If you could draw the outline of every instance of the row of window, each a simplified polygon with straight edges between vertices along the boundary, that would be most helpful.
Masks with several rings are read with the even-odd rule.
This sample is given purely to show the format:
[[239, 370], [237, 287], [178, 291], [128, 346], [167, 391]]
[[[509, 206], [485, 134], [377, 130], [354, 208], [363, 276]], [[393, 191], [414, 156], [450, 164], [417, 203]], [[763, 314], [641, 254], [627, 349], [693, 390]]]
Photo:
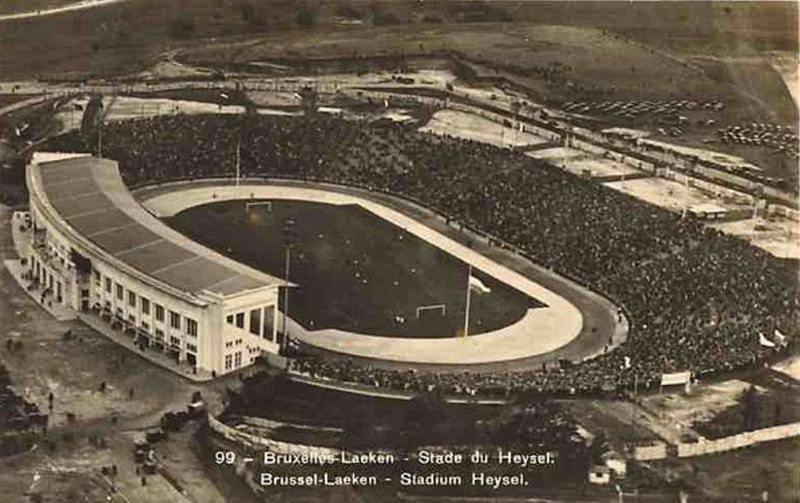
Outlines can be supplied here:
[[[271, 340], [273, 337], [273, 326], [274, 306], [270, 306], [263, 309], [263, 316], [262, 313], [262, 308], [252, 309], [249, 313], [249, 317], [247, 329], [251, 334]], [[229, 325], [233, 325], [240, 329], [245, 330], [246, 316], [246, 312], [241, 312], [234, 314], [228, 315], [225, 320]]]
[[[150, 316], [151, 308], [151, 303], [149, 299], [138, 295], [129, 289], [127, 293], [128, 307], [137, 308], [137, 301], [143, 315]], [[112, 286], [115, 286], [115, 293], [117, 300], [123, 302], [125, 299], [125, 288], [120, 284], [112, 285], [112, 279], [107, 277], [104, 280], [105, 291], [108, 295], [112, 294]], [[194, 337], [198, 337], [198, 326], [197, 321], [189, 317], [185, 317], [185, 331], [187, 335]], [[181, 316], [179, 313], [169, 310], [169, 325], [172, 329], [181, 330]], [[165, 308], [159, 304], [155, 304], [154, 312], [156, 321], [164, 323], [165, 319]], [[100, 277], [99, 272], [95, 270], [95, 277], [98, 281]]]
[[241, 356], [241, 352], [237, 352], [233, 354], [229, 354], [225, 356], [225, 370], [230, 370], [233, 368], [237, 368], [241, 366], [242, 360]]

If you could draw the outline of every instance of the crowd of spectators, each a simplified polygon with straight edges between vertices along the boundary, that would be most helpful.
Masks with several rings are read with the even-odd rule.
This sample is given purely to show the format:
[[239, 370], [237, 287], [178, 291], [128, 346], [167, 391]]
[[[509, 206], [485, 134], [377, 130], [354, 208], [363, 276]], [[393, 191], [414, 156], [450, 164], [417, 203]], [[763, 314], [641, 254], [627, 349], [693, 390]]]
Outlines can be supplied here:
[[[448, 393], [494, 395], [530, 391], [554, 393], [589, 393], [608, 389], [657, 387], [662, 373], [689, 370], [699, 375], [759, 364], [775, 350], [759, 344], [759, 335], [772, 336], [776, 329], [791, 336], [795, 335], [797, 264], [777, 258], [741, 240], [674, 213], [562, 171], [519, 153], [467, 140], [421, 133], [409, 126], [352, 121], [321, 115], [309, 117], [199, 115], [162, 117], [110, 124], [103, 131], [103, 155], [118, 160], [125, 182], [133, 186], [178, 179], [234, 176], [238, 147], [242, 176], [301, 178], [356, 185], [400, 195], [418, 201], [453, 220], [496, 236], [544, 266], [572, 278], [623, 306], [632, 321], [627, 341], [618, 349], [568, 368], [519, 372], [435, 374], [386, 370], [340, 361], [297, 358], [295, 370], [322, 377], [368, 385], [418, 391], [438, 388]], [[53, 150], [90, 150], [91, 140], [73, 133], [53, 140], [44, 147]]]
[[771, 123], [751, 123], [747, 124], [731, 125], [718, 130], [720, 141], [725, 144], [732, 143], [773, 149], [773, 151], [794, 159], [798, 158], [798, 137], [790, 127]]

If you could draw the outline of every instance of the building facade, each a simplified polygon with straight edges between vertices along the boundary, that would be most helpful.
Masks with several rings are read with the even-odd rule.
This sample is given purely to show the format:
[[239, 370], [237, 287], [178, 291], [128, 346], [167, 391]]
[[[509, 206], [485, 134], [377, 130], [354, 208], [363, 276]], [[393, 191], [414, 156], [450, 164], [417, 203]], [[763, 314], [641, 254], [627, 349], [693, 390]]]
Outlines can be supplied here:
[[42, 290], [40, 301], [60, 304], [88, 316], [95, 316], [132, 338], [142, 349], [160, 351], [174, 360], [177, 369], [184, 366], [222, 375], [250, 365], [261, 352], [279, 352], [277, 328], [279, 288], [281, 280], [247, 267], [203, 247], [174, 231], [141, 207], [125, 189], [116, 162], [89, 156], [75, 156], [53, 160], [45, 154], [35, 154], [26, 176], [30, 197], [30, 221], [31, 245], [25, 261], [29, 268], [26, 277]]

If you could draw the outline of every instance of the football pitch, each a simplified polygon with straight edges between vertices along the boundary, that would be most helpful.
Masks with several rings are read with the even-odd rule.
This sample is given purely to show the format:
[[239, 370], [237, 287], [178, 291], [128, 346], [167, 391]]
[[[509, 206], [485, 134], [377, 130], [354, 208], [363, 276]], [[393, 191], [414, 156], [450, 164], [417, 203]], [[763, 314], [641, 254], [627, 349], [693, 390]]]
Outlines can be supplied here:
[[[335, 329], [373, 335], [411, 337], [453, 337], [463, 329], [468, 279], [468, 265], [460, 260], [356, 205], [335, 205], [293, 200], [255, 201], [257, 200], [218, 202], [189, 209], [165, 220], [169, 225], [196, 241], [240, 262], [280, 278], [284, 278], [285, 252], [283, 228], [287, 220], [293, 219], [297, 237], [291, 251], [290, 281], [298, 286], [290, 290], [289, 315], [308, 330]], [[470, 300], [470, 335], [480, 334], [504, 327], [520, 319], [530, 307], [544, 307], [543, 303], [479, 271], [472, 272], [487, 289], [473, 289]]]

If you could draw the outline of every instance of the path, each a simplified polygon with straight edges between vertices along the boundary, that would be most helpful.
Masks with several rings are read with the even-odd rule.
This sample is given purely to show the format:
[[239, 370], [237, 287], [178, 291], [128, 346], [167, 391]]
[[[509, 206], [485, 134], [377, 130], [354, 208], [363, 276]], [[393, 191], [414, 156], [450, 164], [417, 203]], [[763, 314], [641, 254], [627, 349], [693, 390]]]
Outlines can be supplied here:
[[58, 7], [47, 8], [30, 11], [10, 14], [0, 15], [0, 22], [26, 19], [36, 17], [59, 14], [72, 11], [98, 7], [122, 2], [127, 0], [83, 0]]

